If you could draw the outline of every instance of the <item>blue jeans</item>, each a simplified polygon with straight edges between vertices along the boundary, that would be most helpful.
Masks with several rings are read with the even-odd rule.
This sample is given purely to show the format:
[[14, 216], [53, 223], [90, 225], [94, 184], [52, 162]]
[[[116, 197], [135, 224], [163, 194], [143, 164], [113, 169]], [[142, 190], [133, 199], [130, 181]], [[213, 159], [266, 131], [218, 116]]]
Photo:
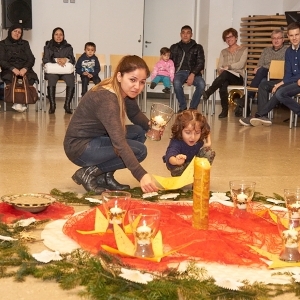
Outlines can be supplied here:
[[[267, 80], [268, 72], [270, 70], [266, 69], [268, 68], [260, 67], [257, 71], [255, 75], [250, 84], [250, 87], [259, 87], [259, 84], [263, 81]], [[255, 95], [255, 92], [251, 91], [249, 92], [248, 93], [248, 99], [251, 98], [253, 99]]]
[[[185, 70], [181, 70], [176, 73], [175, 74], [173, 84], [176, 97], [179, 103], [179, 109], [184, 111], [187, 107], [186, 100], [184, 94], [183, 86], [187, 79], [190, 73], [190, 71]], [[194, 76], [193, 86], [195, 86], [195, 90], [190, 104], [190, 109], [197, 109], [198, 105], [199, 105], [201, 96], [203, 91], [205, 87], [205, 83], [204, 79], [200, 76]]]
[[[259, 103], [260, 97], [264, 94], [270, 92], [276, 83], [281, 81], [268, 81], [263, 83], [259, 86], [258, 99], [258, 104], [260, 104], [258, 111], [256, 115], [261, 116], [266, 116], [272, 109], [276, 107], [277, 104], [282, 103], [300, 117], [300, 104], [295, 101], [294, 96], [300, 93], [300, 86], [296, 83], [286, 84], [282, 85], [270, 99], [270, 100], [263, 103]], [[265, 101], [265, 99], [262, 100]]]
[[[97, 137], [90, 141], [85, 150], [80, 157], [72, 162], [81, 167], [92, 166], [97, 165], [99, 169], [103, 172], [112, 172], [126, 167], [123, 161], [115, 152], [110, 139], [109, 136], [100, 136], [102, 137]], [[145, 135], [145, 131], [138, 125], [126, 125], [126, 136], [127, 142], [139, 162], [143, 161], [147, 155], [147, 149], [144, 143], [146, 139]]]
[[162, 82], [165, 88], [170, 88], [171, 85], [171, 81], [169, 76], [159, 75], [158, 75], [151, 81], [154, 82], [157, 84], [160, 82]]

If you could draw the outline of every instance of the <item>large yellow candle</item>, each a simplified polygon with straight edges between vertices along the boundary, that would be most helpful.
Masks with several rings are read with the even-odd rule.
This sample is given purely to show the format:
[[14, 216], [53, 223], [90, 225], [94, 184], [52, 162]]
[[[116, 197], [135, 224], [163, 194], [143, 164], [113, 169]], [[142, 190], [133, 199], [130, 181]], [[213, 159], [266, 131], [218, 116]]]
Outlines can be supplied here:
[[193, 196], [193, 209], [192, 224], [194, 228], [199, 229], [208, 229], [209, 206], [210, 188], [210, 169], [211, 167], [209, 161], [205, 158], [195, 157], [194, 166], [194, 173]]

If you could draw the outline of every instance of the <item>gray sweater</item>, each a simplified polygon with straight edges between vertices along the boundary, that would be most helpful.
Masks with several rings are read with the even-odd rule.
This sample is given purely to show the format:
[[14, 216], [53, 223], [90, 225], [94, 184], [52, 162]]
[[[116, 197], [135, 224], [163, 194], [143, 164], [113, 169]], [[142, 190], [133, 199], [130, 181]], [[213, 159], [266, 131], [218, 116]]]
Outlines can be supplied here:
[[264, 48], [262, 53], [260, 57], [258, 62], [257, 67], [263, 67], [267, 69], [269, 69], [271, 60], [285, 60], [285, 52], [288, 47], [289, 47], [288, 45], [284, 45], [283, 47], [278, 50], [274, 50], [274, 49], [275, 48], [271, 47]]
[[[127, 143], [120, 119], [120, 108], [118, 103], [116, 94], [107, 90], [99, 87], [97, 90], [91, 90], [85, 94], [75, 111], [71, 119], [65, 135], [64, 144], [65, 153], [72, 162], [79, 157], [84, 151], [91, 140], [97, 137], [108, 135], [110, 138], [113, 146], [126, 166], [138, 181], [147, 173], [138, 162], [132, 150]], [[145, 130], [149, 130], [148, 119], [140, 110], [136, 100], [126, 97], [124, 101], [128, 118], [133, 124], [139, 125]]]

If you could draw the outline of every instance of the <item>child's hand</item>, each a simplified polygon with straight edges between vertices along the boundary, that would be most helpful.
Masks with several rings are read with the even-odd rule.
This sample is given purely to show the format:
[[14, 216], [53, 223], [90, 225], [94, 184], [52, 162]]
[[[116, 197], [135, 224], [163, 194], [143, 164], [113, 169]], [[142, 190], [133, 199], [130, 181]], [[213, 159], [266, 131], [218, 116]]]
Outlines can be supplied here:
[[90, 78], [92, 78], [94, 76], [91, 74], [89, 72], [87, 76]]
[[186, 160], [187, 156], [183, 154], [179, 154], [175, 156], [177, 164], [177, 165], [181, 166], [180, 165], [184, 164], [185, 160]]

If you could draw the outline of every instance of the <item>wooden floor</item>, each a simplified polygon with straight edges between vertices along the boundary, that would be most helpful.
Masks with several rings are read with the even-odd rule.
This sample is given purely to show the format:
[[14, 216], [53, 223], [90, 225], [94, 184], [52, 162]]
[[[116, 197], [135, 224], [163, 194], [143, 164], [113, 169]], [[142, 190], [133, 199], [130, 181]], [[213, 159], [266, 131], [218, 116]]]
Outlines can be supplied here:
[[[299, 167], [300, 149], [300, 127], [289, 129], [288, 122], [282, 122], [289, 117], [289, 111], [282, 108], [276, 109], [274, 115], [274, 124], [270, 127], [245, 127], [240, 125], [233, 112], [234, 107], [230, 107], [229, 118], [219, 120], [217, 116], [220, 111], [220, 104], [216, 105], [216, 115], [208, 117], [212, 133], [212, 145], [217, 154], [211, 170], [211, 190], [221, 192], [229, 190], [229, 180], [242, 179], [256, 181], [256, 190], [271, 197], [274, 192], [282, 195], [285, 188], [293, 188], [300, 185], [300, 171]], [[22, 113], [15, 112], [8, 107], [7, 111], [3, 113], [3, 102], [0, 102], [2, 109], [0, 113], [0, 196], [13, 193], [41, 192], [47, 193], [53, 188], [80, 193], [86, 192], [82, 186], [78, 186], [72, 181], [71, 176], [78, 168], [67, 159], [62, 146], [65, 132], [71, 117], [63, 112], [63, 99], [57, 102], [57, 111], [53, 116], [43, 112], [35, 112], [34, 106], [31, 106], [28, 112]], [[82, 299], [73, 291], [63, 291], [54, 283], [46, 283], [29, 278], [25, 283], [16, 283], [9, 279], [3, 279], [0, 283], [1, 300], [26, 299]], [[166, 130], [162, 140], [158, 142], [147, 140], [148, 156], [142, 164], [149, 173], [164, 176], [171, 176], [162, 161], [162, 158], [169, 142], [170, 132], [170, 125]], [[133, 178], [128, 170], [121, 170], [116, 173], [116, 177], [121, 183], [128, 184], [132, 187], [138, 186], [138, 182]], [[161, 102], [168, 104], [168, 99], [151, 99], [147, 106], [147, 114], [149, 118], [149, 108], [152, 102]], [[280, 299], [293, 299], [293, 297], [281, 297]], [[252, 109], [255, 113], [256, 106]]]
[[[274, 192], [282, 194], [284, 189], [300, 186], [300, 170], [299, 166], [300, 150], [300, 127], [289, 129], [288, 122], [282, 122], [289, 117], [289, 110], [281, 108], [276, 109], [274, 114], [273, 125], [269, 127], [245, 127], [239, 124], [238, 119], [233, 112], [234, 106], [230, 107], [228, 119], [218, 119], [217, 115], [220, 111], [220, 105], [216, 104], [216, 115], [206, 117], [211, 127], [212, 146], [216, 152], [216, 157], [211, 170], [211, 191], [228, 191], [228, 181], [236, 179], [243, 179], [256, 181], [256, 190], [268, 195]], [[7, 111], [3, 113], [3, 101], [0, 116], [0, 187], [1, 195], [13, 193], [38, 192], [49, 192], [53, 187], [65, 191], [71, 191], [83, 193], [84, 189], [73, 182], [70, 176], [79, 168], [67, 159], [62, 146], [65, 131], [72, 116], [64, 113], [62, 100], [57, 103], [57, 112], [53, 115], [39, 111], [37, 113], [32, 105], [28, 112], [22, 113], [15, 112], [8, 107]], [[161, 141], [157, 142], [147, 140], [148, 156], [142, 164], [149, 173], [164, 176], [170, 176], [162, 160], [169, 141], [170, 133], [170, 126], [168, 126]], [[132, 187], [138, 186], [138, 183], [127, 169], [116, 171], [115, 176], [119, 181]], [[168, 104], [168, 99], [149, 99], [146, 114], [149, 118], [149, 108], [153, 102], [161, 102]], [[253, 111], [257, 110], [255, 105]]]

